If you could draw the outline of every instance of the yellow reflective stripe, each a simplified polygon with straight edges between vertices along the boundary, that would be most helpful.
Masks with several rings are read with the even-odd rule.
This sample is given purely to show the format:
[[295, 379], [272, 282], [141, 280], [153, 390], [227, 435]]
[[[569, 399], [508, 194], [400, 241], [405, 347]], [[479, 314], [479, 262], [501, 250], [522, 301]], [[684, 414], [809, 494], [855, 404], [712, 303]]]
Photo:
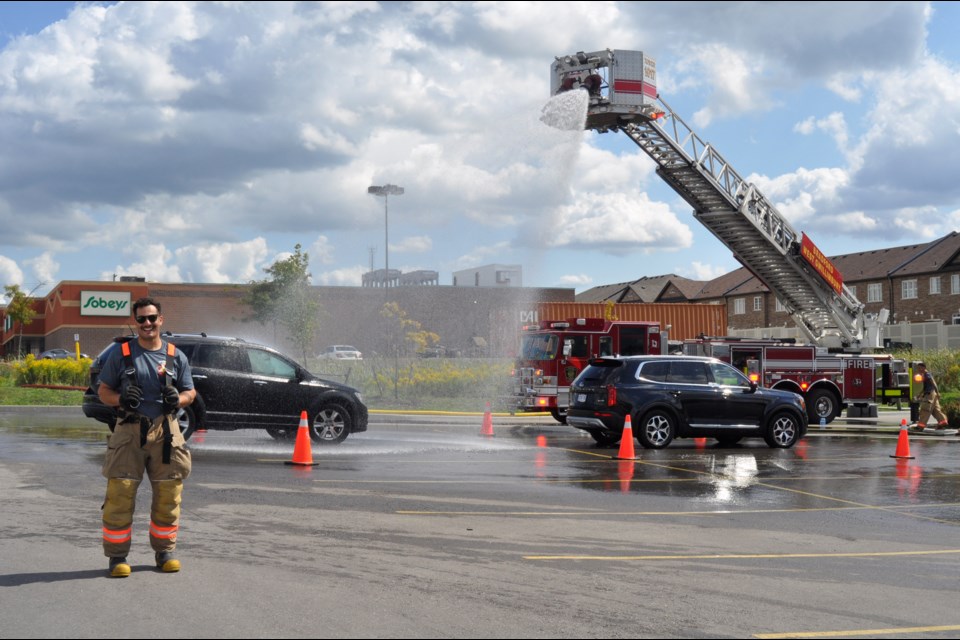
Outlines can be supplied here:
[[157, 538], [167, 539], [171, 539], [176, 536], [178, 529], [178, 525], [175, 525], [167, 527], [162, 527], [156, 524], [151, 521], [150, 528], [150, 535]]
[[103, 527], [103, 539], [107, 541], [117, 543], [130, 541], [132, 537], [132, 527], [122, 530], [113, 530]]

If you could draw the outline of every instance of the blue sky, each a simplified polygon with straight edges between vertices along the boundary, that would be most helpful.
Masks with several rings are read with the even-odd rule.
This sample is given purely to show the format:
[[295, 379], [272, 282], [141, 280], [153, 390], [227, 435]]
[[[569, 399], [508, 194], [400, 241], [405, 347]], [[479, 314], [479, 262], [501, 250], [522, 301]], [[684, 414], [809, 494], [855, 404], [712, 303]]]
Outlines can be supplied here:
[[545, 2], [133, 3], [0, 2], [0, 264], [0, 282], [44, 293], [60, 280], [107, 280], [127, 274], [165, 282], [248, 282], [299, 244], [308, 252], [315, 284], [360, 285], [362, 272], [384, 266], [384, 201], [367, 194], [368, 185], [398, 184], [407, 191], [389, 202], [389, 264], [404, 271], [435, 269], [447, 285], [455, 271], [492, 263], [522, 264], [524, 285], [577, 289], [669, 273], [707, 280], [739, 267], [729, 251], [695, 221], [686, 205], [655, 176], [653, 163], [624, 135], [552, 131], [537, 120], [549, 94], [549, 68], [554, 56], [606, 48], [639, 49], [656, 58], [660, 93], [682, 118], [829, 255], [928, 241], [960, 228], [960, 43], [960, 9], [956, 3]]

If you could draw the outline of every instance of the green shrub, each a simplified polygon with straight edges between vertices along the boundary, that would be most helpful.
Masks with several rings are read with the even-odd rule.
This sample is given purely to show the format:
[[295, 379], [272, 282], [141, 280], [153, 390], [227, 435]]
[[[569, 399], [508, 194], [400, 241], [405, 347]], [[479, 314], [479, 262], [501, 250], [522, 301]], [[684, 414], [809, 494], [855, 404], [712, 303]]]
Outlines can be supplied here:
[[88, 358], [74, 359], [36, 359], [34, 355], [30, 354], [20, 361], [12, 362], [12, 371], [15, 384], [20, 385], [44, 385], [87, 386], [89, 379], [89, 370], [92, 360]]
[[945, 393], [941, 393], [941, 408], [947, 416], [949, 424], [952, 428], [956, 428], [960, 427], [960, 392], [956, 391]]

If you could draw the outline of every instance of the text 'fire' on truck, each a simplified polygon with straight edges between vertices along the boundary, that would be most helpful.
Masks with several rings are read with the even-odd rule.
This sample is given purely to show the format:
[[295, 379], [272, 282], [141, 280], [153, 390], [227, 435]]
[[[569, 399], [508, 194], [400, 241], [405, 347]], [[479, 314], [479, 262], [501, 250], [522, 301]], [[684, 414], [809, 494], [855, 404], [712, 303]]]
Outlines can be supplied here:
[[[814, 349], [845, 351], [882, 378], [885, 362], [860, 352], [881, 347], [880, 331], [889, 314], [887, 310], [866, 315], [863, 305], [843, 282], [841, 274], [804, 233], [800, 235], [755, 186], [745, 181], [711, 145], [700, 138], [663, 100], [656, 89], [656, 62], [640, 51], [610, 50], [585, 52], [556, 57], [551, 66], [551, 93], [555, 95], [582, 90], [586, 93], [586, 116], [581, 126], [601, 132], [618, 131], [630, 137], [657, 165], [656, 173], [693, 208], [693, 216], [729, 249], [737, 260], [776, 296]], [[820, 403], [812, 402], [808, 390], [807, 407], [821, 406], [815, 418], [836, 416], [836, 408], [845, 404], [856, 407], [855, 414], [876, 414], [875, 399], [860, 399], [867, 392], [836, 380], [838, 397], [834, 407], [827, 407], [826, 394], [819, 395]], [[548, 125], [569, 128], [569, 122], [561, 121], [549, 102], [541, 119]], [[777, 357], [760, 363], [775, 381], [777, 376], [788, 376], [789, 370], [776, 371]], [[816, 357], [803, 358], [812, 368], [818, 366]], [[906, 388], [897, 387], [904, 397], [909, 397], [908, 380]], [[865, 381], [865, 373], [854, 379]]]
[[591, 358], [604, 356], [662, 354], [667, 353], [668, 335], [657, 322], [615, 321], [596, 318], [572, 318], [565, 321], [544, 321], [522, 327], [520, 348], [512, 376], [512, 401], [514, 409], [521, 412], [549, 412], [558, 422], [565, 423], [570, 384], [586, 366]]

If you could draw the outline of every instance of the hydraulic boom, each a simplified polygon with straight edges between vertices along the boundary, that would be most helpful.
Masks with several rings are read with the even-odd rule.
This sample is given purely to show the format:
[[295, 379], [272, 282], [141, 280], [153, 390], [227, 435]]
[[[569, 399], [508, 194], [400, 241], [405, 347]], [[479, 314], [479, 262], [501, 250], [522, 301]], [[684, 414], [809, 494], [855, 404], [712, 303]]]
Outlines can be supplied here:
[[773, 204], [753, 184], [746, 182], [709, 143], [704, 142], [657, 94], [655, 61], [639, 51], [608, 50], [557, 57], [552, 66], [552, 94], [584, 89], [590, 95], [585, 127], [599, 132], [622, 131], [657, 163], [657, 174], [693, 208], [694, 216], [730, 250], [736, 258], [772, 292], [787, 309], [807, 338], [819, 346], [856, 349], [880, 347], [879, 327], [887, 318], [865, 318], [862, 304], [843, 283], [840, 274], [804, 234], [798, 234]]

